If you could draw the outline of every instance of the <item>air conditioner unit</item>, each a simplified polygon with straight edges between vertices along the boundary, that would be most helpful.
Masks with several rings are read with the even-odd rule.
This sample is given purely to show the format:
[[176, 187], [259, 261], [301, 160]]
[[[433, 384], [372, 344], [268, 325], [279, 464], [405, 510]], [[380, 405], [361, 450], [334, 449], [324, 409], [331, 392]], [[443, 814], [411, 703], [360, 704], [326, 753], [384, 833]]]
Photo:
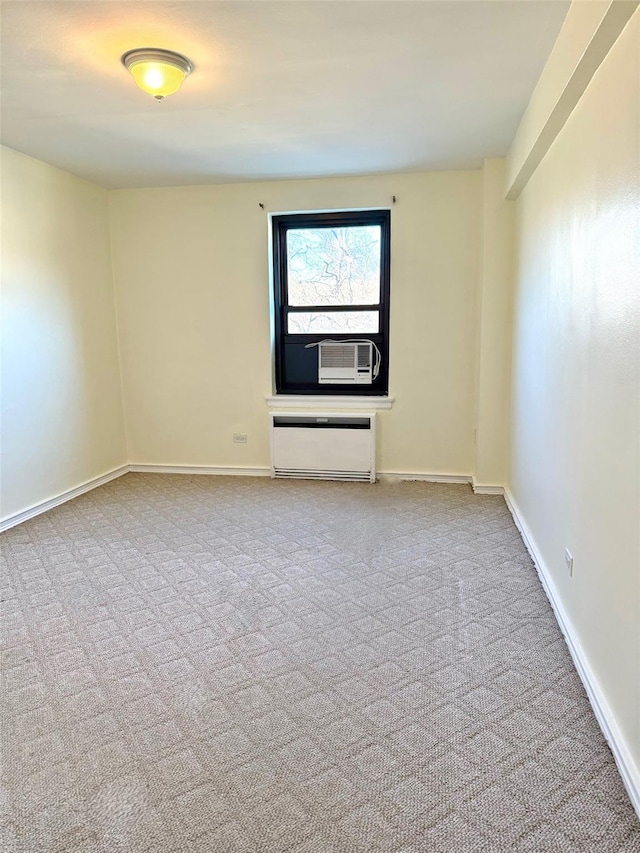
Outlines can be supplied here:
[[359, 414], [327, 414], [271, 413], [271, 432], [272, 478], [298, 478], [358, 481], [374, 483], [376, 478], [375, 457], [375, 413]]
[[337, 342], [327, 341], [318, 343], [318, 384], [372, 384], [373, 370], [373, 344], [369, 342]]

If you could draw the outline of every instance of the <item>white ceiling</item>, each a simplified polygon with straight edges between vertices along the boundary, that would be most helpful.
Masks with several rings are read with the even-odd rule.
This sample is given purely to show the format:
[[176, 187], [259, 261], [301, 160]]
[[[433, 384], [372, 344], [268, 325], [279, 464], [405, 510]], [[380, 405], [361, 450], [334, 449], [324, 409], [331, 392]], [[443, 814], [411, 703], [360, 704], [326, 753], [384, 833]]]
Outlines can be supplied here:
[[[172, 1], [86, 2], [82, 0], [2, 0], [2, 143], [107, 187], [138, 187], [217, 183], [231, 181], [479, 167], [484, 157], [505, 155], [569, 6], [564, 0], [482, 0], [437, 2], [405, 0], [282, 0]], [[126, 50], [144, 46], [163, 47], [185, 53], [196, 67], [179, 93], [159, 104], [138, 89], [119, 59]]]

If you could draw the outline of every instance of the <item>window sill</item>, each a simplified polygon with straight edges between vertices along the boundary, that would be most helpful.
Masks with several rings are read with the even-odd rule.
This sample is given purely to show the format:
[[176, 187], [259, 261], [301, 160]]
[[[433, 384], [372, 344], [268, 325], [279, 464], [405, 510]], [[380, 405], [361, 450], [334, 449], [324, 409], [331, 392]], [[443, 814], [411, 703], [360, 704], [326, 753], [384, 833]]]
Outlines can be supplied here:
[[389, 397], [365, 396], [295, 395], [280, 394], [282, 395], [269, 396], [265, 398], [269, 409], [296, 406], [313, 409], [324, 409], [328, 408], [340, 410], [387, 410], [392, 408], [395, 397]]

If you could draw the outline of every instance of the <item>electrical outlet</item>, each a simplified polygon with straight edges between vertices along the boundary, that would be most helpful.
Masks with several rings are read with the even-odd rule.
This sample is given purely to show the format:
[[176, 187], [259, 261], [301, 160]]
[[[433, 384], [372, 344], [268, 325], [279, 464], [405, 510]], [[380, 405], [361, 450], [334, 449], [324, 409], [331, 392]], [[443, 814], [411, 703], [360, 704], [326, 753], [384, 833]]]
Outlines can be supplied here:
[[248, 443], [248, 438], [247, 434], [233, 434], [233, 442], [236, 443], [244, 444]]
[[569, 576], [573, 577], [573, 557], [569, 550], [565, 548], [564, 554], [565, 564], [569, 574]]

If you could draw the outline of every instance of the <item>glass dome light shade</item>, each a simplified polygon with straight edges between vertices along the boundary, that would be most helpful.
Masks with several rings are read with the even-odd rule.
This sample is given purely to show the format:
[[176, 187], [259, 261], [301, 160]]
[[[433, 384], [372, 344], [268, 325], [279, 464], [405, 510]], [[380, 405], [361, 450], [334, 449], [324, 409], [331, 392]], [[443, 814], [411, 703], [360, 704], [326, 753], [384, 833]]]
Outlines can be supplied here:
[[187, 58], [177, 53], [156, 49], [140, 49], [127, 52], [122, 58], [122, 62], [132, 75], [138, 87], [158, 100], [177, 92], [185, 78], [191, 71], [193, 66]]

